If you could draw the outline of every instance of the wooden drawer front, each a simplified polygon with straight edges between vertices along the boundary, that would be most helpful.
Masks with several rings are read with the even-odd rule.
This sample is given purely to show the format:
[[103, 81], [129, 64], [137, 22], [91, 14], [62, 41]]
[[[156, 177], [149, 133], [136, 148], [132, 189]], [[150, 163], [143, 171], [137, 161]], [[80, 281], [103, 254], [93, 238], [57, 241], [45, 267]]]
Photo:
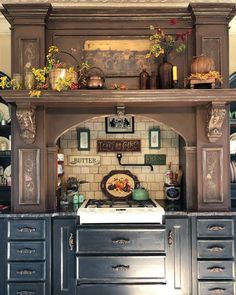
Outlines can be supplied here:
[[131, 256], [107, 257], [103, 256], [101, 257], [77, 257], [77, 270], [78, 280], [89, 280], [91, 281], [111, 279], [138, 279], [141, 283], [141, 279], [149, 279], [155, 281], [155, 280], [164, 279], [166, 275], [165, 262], [165, 257], [150, 256], [152, 257]]
[[23, 242], [15, 241], [17, 242], [10, 241], [12, 242], [8, 242], [8, 257], [6, 257], [10, 260], [45, 260], [45, 256], [46, 250], [45, 245], [45, 241], [29, 241]]
[[11, 239], [39, 239], [45, 239], [45, 220], [9, 220], [8, 223], [8, 238]]
[[8, 263], [8, 280], [13, 281], [11, 280], [18, 281], [44, 281], [45, 279], [45, 262], [10, 262], [12, 263]]
[[43, 283], [11, 283], [7, 285], [7, 295], [44, 295], [46, 294], [45, 289], [45, 284]]
[[203, 240], [198, 240], [197, 244], [198, 250], [198, 258], [214, 258], [212, 259], [219, 258], [223, 259], [226, 258], [233, 258], [234, 256], [234, 241], [232, 240], [223, 240], [225, 241], [213, 240], [209, 241]]
[[126, 294], [133, 295], [144, 295], [167, 294], [166, 291], [166, 285], [158, 284], [160, 285], [154, 285], [150, 284], [150, 285], [145, 284], [133, 285], [127, 285], [121, 284], [123, 285], [115, 284], [96, 284], [90, 285], [85, 284], [87, 285], [81, 285], [77, 287], [77, 294], [82, 295], [112, 295], [128, 295]]
[[205, 282], [200, 282], [198, 286], [199, 291], [198, 294], [201, 295], [219, 295], [217, 294], [226, 295], [233, 295], [235, 294], [235, 290], [234, 283], [232, 282], [226, 282], [228, 283], [222, 282], [213, 282], [209, 283]]
[[234, 266], [234, 262], [232, 261], [199, 261], [198, 264], [198, 278], [201, 279], [234, 279], [235, 277]]
[[197, 222], [197, 236], [200, 237], [233, 237], [234, 233], [234, 227], [233, 220], [229, 219], [198, 219]]
[[127, 253], [127, 251], [142, 252], [156, 252], [165, 253], [165, 229], [145, 230], [138, 230], [134, 229], [130, 230], [120, 230], [114, 229], [111, 231], [102, 230], [94, 229], [96, 230], [88, 229], [84, 230], [79, 228], [77, 231], [77, 252], [123, 252]]

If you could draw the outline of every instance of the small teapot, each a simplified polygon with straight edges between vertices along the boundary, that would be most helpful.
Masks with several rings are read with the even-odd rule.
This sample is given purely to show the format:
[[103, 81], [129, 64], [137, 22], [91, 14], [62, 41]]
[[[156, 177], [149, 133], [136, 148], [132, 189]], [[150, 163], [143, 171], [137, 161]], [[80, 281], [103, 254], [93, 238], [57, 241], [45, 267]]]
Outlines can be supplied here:
[[87, 88], [92, 89], [100, 89], [104, 88], [105, 84], [105, 80], [103, 71], [99, 68], [97, 67], [93, 67], [88, 71], [87, 84]]
[[148, 200], [149, 198], [149, 193], [147, 189], [143, 188], [135, 188], [134, 190], [133, 188], [132, 195], [132, 199], [134, 200], [141, 201]]

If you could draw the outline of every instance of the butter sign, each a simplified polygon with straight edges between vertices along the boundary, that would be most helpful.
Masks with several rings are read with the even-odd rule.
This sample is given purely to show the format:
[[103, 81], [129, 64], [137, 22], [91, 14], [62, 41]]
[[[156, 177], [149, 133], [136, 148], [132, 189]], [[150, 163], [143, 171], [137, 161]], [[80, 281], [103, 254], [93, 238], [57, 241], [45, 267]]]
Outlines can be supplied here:
[[68, 160], [70, 166], [93, 166], [100, 165], [100, 156], [69, 156], [69, 162]]
[[139, 139], [132, 140], [134, 139], [130, 140], [97, 140], [97, 152], [140, 152], [141, 150], [141, 140]]

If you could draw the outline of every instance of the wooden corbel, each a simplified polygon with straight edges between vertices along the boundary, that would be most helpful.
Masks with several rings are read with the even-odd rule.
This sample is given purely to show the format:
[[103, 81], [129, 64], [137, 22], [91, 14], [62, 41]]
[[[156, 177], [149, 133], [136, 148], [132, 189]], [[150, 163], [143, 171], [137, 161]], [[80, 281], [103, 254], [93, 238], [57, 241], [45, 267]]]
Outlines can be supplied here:
[[207, 124], [206, 129], [207, 135], [209, 142], [214, 143], [218, 141], [218, 140], [222, 135], [222, 130], [221, 132], [222, 125], [224, 121], [226, 113], [226, 104], [223, 102], [213, 102], [209, 104], [207, 110]]
[[20, 128], [20, 133], [21, 137], [26, 144], [32, 144], [35, 142], [36, 136], [36, 132], [35, 113], [35, 107], [34, 107], [30, 105], [18, 105], [17, 107], [16, 114]]

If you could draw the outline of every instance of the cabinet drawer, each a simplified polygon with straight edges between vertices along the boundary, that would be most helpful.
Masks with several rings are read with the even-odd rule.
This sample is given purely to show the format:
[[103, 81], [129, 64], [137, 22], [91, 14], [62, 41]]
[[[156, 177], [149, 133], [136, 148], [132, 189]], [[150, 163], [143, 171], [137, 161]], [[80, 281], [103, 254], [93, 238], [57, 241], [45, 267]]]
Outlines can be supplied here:
[[45, 262], [10, 262], [12, 263], [8, 263], [8, 280], [11, 281], [44, 281], [45, 279]]
[[235, 290], [234, 283], [232, 282], [226, 282], [228, 283], [222, 282], [212, 282], [208, 283], [206, 282], [202, 282], [198, 284], [199, 293], [197, 294], [202, 295], [212, 295], [216, 294], [227, 295], [233, 295], [235, 294]]
[[46, 294], [45, 289], [45, 284], [43, 283], [11, 283], [7, 285], [7, 295], [44, 295]]
[[156, 252], [165, 253], [165, 229], [154, 229], [150, 230], [146, 229], [145, 230], [137, 229], [127, 229], [123, 230], [119, 229], [112, 229], [112, 231], [101, 229], [77, 229], [77, 252], [117, 252], [125, 252], [129, 251], [140, 252]]
[[45, 245], [45, 241], [26, 241], [22, 242], [18, 241], [15, 242], [11, 241], [12, 242], [8, 242], [8, 257], [6, 257], [10, 260], [45, 260], [45, 249], [46, 251]]
[[213, 237], [233, 237], [234, 235], [234, 224], [232, 219], [198, 219], [197, 222], [197, 236], [200, 237], [208, 237], [206, 238]]
[[198, 254], [198, 258], [214, 258], [212, 259], [221, 258], [221, 259], [228, 258], [233, 258], [234, 256], [234, 241], [232, 240], [223, 240], [225, 241], [217, 240], [212, 240], [208, 241], [204, 240], [198, 240], [197, 244]]
[[77, 294], [82, 295], [112, 295], [125, 295], [129, 294], [130, 295], [143, 295], [166, 294], [167, 288], [166, 290], [166, 285], [158, 284], [160, 285], [154, 285], [150, 284], [150, 285], [145, 284], [133, 285], [128, 285], [122, 284], [124, 285], [112, 284], [95, 284], [91, 285], [87, 284], [85, 285], [81, 285], [77, 287]]
[[233, 261], [198, 261], [198, 279], [233, 279], [235, 278], [234, 263]]
[[8, 238], [11, 239], [45, 239], [45, 220], [21, 220], [15, 219], [13, 220], [8, 220]]
[[165, 257], [161, 256], [151, 256], [147, 257], [139, 256], [115, 256], [109, 257], [102, 256], [98, 257], [77, 257], [77, 270], [78, 280], [101, 281], [108, 280], [127, 279], [131, 281], [135, 280], [141, 283], [143, 279], [156, 282], [160, 281], [164, 282], [166, 274]]

